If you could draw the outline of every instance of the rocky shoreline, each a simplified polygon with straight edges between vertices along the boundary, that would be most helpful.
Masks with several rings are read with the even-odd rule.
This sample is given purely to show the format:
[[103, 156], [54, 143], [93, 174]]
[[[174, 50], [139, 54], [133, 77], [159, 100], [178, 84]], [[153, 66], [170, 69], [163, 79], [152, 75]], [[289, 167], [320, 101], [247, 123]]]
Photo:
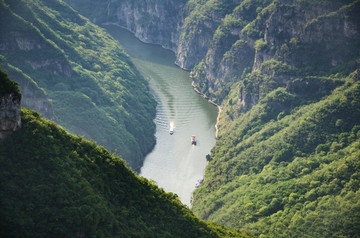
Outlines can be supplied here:
[[192, 86], [195, 92], [202, 96], [204, 98], [213, 105], [217, 107], [218, 109], [218, 114], [215, 126], [215, 138], [217, 138], [218, 134], [218, 125], [220, 118], [220, 114], [222, 110], [220, 105], [219, 105], [213, 101], [211, 100], [205, 95], [199, 91], [197, 87], [196, 87], [194, 82], [192, 82]]

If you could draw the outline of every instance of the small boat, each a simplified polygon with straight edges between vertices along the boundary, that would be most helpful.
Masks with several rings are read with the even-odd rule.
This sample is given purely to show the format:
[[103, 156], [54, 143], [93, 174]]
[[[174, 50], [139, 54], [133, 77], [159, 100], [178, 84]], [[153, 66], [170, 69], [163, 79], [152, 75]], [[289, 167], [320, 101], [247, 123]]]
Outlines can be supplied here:
[[169, 134], [172, 135], [174, 134], [174, 130], [175, 126], [174, 125], [174, 121], [170, 121], [169, 130]]
[[196, 145], [197, 144], [195, 135], [194, 134], [191, 138], [191, 143], [192, 145]]

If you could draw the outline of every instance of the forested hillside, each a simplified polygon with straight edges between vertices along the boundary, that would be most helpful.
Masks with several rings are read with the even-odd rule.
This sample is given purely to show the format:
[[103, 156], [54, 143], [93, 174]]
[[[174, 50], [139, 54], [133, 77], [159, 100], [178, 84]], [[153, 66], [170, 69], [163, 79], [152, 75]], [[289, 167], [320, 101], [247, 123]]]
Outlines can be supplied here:
[[[213, 149], [207, 169], [204, 183], [195, 193], [193, 211], [201, 217], [232, 227], [239, 227], [250, 230], [255, 235], [263, 234], [273, 237], [302, 237], [303, 235], [315, 237], [355, 237], [359, 234], [360, 224], [360, 179], [359, 174], [360, 164], [360, 91], [359, 70], [344, 80], [344, 84], [317, 102], [311, 94], [304, 98], [280, 88], [270, 93], [248, 112], [242, 114], [235, 119], [229, 114], [223, 114], [221, 126], [216, 145]], [[224, 109], [227, 113], [233, 109], [233, 105], [224, 104]]]
[[192, 71], [195, 84], [209, 97], [221, 103], [222, 109], [216, 146], [213, 148], [205, 174], [205, 181], [195, 193], [193, 209], [200, 217], [233, 227], [247, 229], [257, 236], [274, 237], [357, 237], [360, 229], [359, 176], [360, 142], [359, 130], [360, 126], [359, 75], [359, 51], [360, 37], [358, 13], [360, 9], [360, 1], [323, 1], [319, 2], [302, 1], [244, 1], [226, 16], [215, 31], [205, 58]]
[[73, 133], [84, 136], [89, 139], [93, 139], [110, 150], [116, 151], [125, 158], [133, 169], [138, 170], [142, 164], [144, 155], [152, 149], [155, 142], [154, 134], [155, 128], [153, 121], [156, 103], [149, 91], [148, 84], [136, 69], [125, 52], [105, 31], [91, 23], [62, 1], [54, 0], [45, 1], [39, 0], [24, 1], [20, 0], [0, 0], [0, 7], [0, 59], [1, 67], [6, 70], [11, 78], [19, 83], [23, 93], [23, 105], [35, 109]]

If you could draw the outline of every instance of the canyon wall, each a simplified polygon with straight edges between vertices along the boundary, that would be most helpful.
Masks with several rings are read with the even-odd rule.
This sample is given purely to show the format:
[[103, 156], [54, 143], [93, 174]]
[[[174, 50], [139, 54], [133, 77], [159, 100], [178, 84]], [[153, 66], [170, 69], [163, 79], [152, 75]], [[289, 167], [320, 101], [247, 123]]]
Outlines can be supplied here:
[[[293, 74], [306, 74], [316, 71], [325, 75], [329, 73], [337, 73], [349, 66], [347, 73], [357, 67], [355, 62], [360, 52], [352, 50], [359, 47], [359, 18], [355, 12], [360, 9], [359, 2], [340, 8], [340, 4], [333, 4], [325, 5], [302, 2], [293, 3], [289, 1], [273, 2], [268, 1], [267, 5], [252, 10], [244, 4], [238, 7], [222, 21], [215, 33], [205, 57], [192, 71], [192, 75], [197, 87], [205, 94], [221, 103], [228, 94], [234, 82], [240, 82], [245, 80], [244, 76], [248, 73], [259, 71], [269, 76], [275, 84], [273, 88], [286, 85], [294, 79]], [[250, 108], [259, 101], [261, 96], [254, 99], [254, 95], [262, 94], [258, 91], [245, 92], [245, 85], [239, 93], [239, 102], [245, 106], [245, 102], [249, 102], [246, 108]], [[263, 63], [272, 60], [282, 62], [286, 70], [280, 73], [277, 69], [277, 77], [265, 68], [274, 67]]]
[[9, 136], [15, 131], [21, 127], [21, 106], [20, 104], [22, 96], [19, 90], [19, 85], [15, 82], [10, 80], [6, 72], [0, 69], [0, 140], [4, 139]]
[[74, 0], [67, 0], [65, 1], [85, 16], [90, 18], [93, 22], [99, 25], [108, 24], [118, 25], [125, 28], [133, 33], [138, 38], [142, 41], [147, 43], [158, 44], [165, 48], [176, 52], [181, 30], [184, 14], [183, 9], [187, 1], [185, 0], [176, 1], [170, 0], [158, 0], [132, 1], [128, 0], [94, 1], [82, 0], [78, 1]]
[[15, 97], [14, 94], [6, 94], [0, 97], [0, 139], [4, 139], [10, 135], [21, 127], [21, 118], [20, 111], [21, 113], [20, 99]]
[[38, 84], [30, 77], [24, 73], [19, 69], [4, 61], [3, 62], [0, 57], [0, 63], [2, 67], [7, 73], [11, 79], [19, 84], [20, 90], [22, 93], [22, 97], [21, 104], [23, 107], [30, 108], [40, 113], [46, 118], [50, 120], [55, 120], [54, 110], [52, 105], [51, 100], [46, 93], [44, 89], [40, 88]]

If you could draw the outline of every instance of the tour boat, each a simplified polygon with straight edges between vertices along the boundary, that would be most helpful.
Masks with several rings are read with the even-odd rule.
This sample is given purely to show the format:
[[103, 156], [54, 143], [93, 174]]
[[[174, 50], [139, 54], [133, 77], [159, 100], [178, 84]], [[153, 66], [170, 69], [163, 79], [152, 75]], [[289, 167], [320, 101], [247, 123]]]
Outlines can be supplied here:
[[195, 137], [195, 136], [194, 134], [191, 138], [191, 143], [192, 145], [196, 145], [197, 143]]

